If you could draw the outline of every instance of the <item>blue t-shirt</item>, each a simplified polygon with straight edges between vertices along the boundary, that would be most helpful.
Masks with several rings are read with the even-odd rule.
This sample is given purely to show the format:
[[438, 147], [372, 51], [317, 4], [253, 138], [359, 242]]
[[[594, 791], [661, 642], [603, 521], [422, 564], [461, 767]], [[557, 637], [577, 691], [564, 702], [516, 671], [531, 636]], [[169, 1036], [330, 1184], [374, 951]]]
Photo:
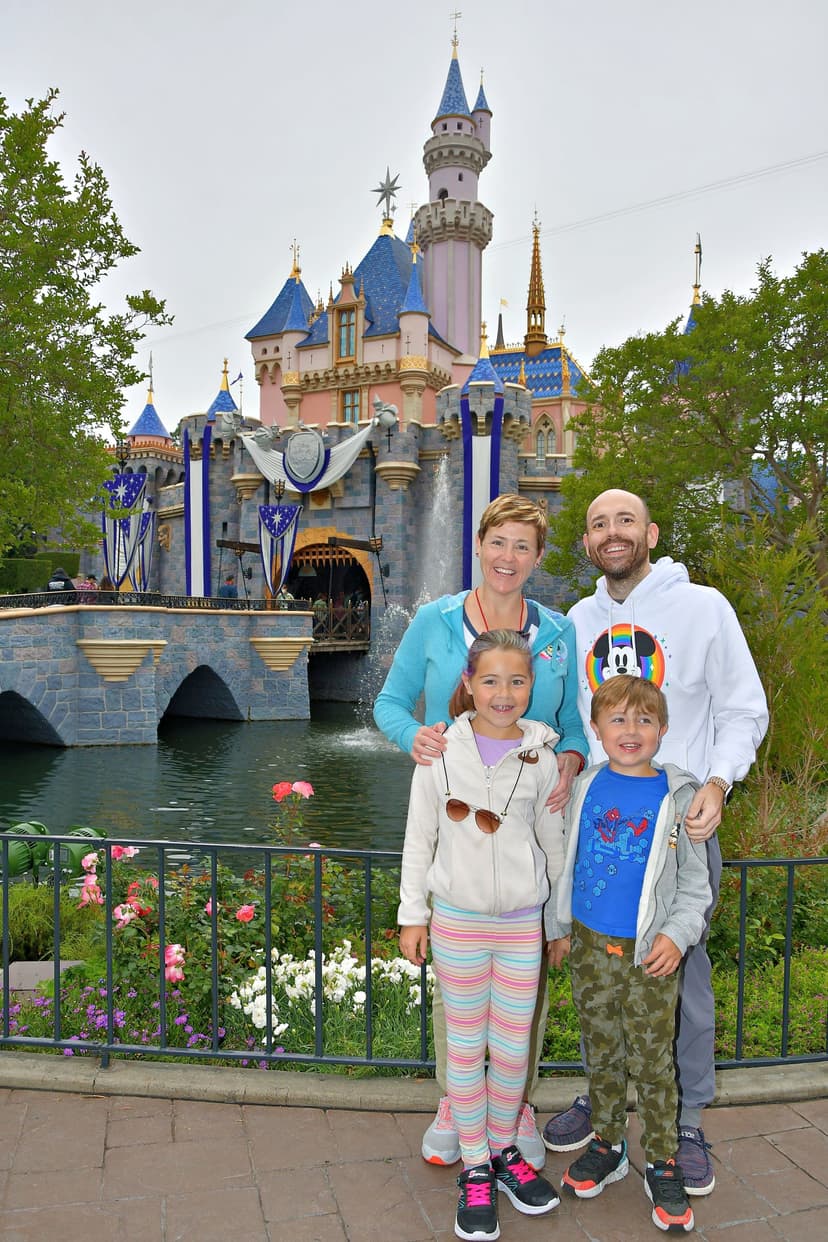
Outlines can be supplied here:
[[574, 918], [596, 932], [616, 937], [635, 937], [639, 902], [659, 808], [668, 791], [667, 777], [663, 771], [652, 777], [637, 777], [614, 772], [607, 767], [600, 771], [591, 783], [582, 808], [573, 883], [572, 912]]

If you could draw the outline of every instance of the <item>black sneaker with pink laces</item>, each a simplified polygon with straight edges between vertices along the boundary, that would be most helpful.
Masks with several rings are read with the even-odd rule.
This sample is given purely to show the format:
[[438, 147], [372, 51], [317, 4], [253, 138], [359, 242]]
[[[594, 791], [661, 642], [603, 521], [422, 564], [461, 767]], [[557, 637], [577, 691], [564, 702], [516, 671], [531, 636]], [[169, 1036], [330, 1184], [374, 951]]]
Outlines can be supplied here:
[[465, 1170], [456, 1180], [460, 1191], [455, 1223], [455, 1236], [470, 1242], [481, 1242], [498, 1239], [500, 1235], [497, 1208], [497, 1186], [492, 1168], [486, 1163]]
[[499, 1190], [503, 1190], [515, 1208], [520, 1212], [527, 1215], [541, 1215], [549, 1212], [557, 1206], [560, 1200], [555, 1188], [529, 1165], [515, 1145], [504, 1149], [500, 1156], [493, 1157], [493, 1168]]

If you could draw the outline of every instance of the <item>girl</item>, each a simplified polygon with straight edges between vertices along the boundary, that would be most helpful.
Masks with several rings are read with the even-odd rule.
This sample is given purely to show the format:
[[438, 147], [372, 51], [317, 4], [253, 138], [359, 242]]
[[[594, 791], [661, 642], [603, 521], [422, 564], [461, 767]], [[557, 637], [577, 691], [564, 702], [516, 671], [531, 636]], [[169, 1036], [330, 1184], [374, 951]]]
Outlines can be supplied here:
[[[525, 637], [509, 629], [480, 634], [469, 649], [468, 662], [449, 708], [455, 722], [445, 733], [446, 749], [435, 764], [415, 767], [404, 844], [399, 913], [401, 953], [415, 965], [425, 961], [430, 916], [433, 967], [443, 994], [448, 1038], [447, 1089], [464, 1162], [454, 1234], [463, 1239], [498, 1239], [496, 1191], [501, 1188], [519, 1212], [533, 1216], [551, 1211], [560, 1202], [555, 1189], [524, 1160], [516, 1146], [517, 1120], [523, 1096], [541, 958], [541, 909], [562, 866], [563, 844], [561, 813], [548, 811], [547, 800], [559, 777], [554, 745], [558, 737], [547, 725], [521, 718], [529, 703], [533, 680], [531, 651]], [[487, 1047], [490, 1071], [484, 1072]]]

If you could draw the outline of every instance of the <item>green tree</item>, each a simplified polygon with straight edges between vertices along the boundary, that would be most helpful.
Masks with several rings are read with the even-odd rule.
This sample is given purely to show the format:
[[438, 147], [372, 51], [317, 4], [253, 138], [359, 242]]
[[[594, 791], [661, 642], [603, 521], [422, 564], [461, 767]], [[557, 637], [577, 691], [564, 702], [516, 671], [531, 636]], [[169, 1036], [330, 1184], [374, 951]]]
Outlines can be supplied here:
[[809, 531], [807, 546], [814, 575], [828, 590], [828, 251], [806, 254], [792, 275], [778, 278], [767, 259], [758, 265], [756, 288], [746, 297], [726, 292], [718, 299], [706, 297], [694, 311], [695, 325], [688, 334], [677, 319], [662, 332], [636, 338], [598, 353], [583, 393], [588, 407], [571, 424], [576, 434], [575, 473], [562, 484], [563, 507], [552, 523], [555, 544], [546, 566], [578, 588], [586, 568], [580, 542], [587, 503], [604, 487], [622, 487], [645, 496], [661, 529], [660, 550], [682, 558], [694, 574], [702, 574], [707, 554], [725, 526], [761, 513], [770, 545], [781, 551], [792, 547], [803, 530]]
[[113, 208], [103, 171], [82, 151], [70, 185], [46, 148], [65, 118], [55, 110], [56, 90], [39, 101], [29, 100], [19, 115], [12, 112], [0, 95], [0, 554], [58, 525], [67, 542], [91, 542], [97, 535], [87, 511], [113, 464], [103, 445], [121, 431], [122, 390], [143, 378], [132, 359], [145, 326], [171, 322], [164, 305], [148, 291], [128, 297], [121, 313], [108, 313], [99, 300], [100, 281], [123, 260], [137, 254], [137, 249], [125, 236]]

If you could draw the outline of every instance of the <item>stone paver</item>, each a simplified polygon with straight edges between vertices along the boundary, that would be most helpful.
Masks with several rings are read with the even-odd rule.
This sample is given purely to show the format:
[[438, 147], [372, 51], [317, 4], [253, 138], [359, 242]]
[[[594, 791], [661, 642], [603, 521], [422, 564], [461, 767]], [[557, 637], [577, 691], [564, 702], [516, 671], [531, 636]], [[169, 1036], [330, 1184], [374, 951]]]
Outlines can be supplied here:
[[[0, 1242], [39, 1242], [55, 1236], [66, 1242], [222, 1242], [231, 1236], [245, 1242], [448, 1242], [452, 1238], [458, 1166], [446, 1169], [424, 1164], [418, 1150], [428, 1115], [127, 1097], [104, 1097], [18, 1089], [0, 1095]], [[718, 1179], [713, 1195], [692, 1200], [700, 1242], [818, 1242], [828, 1238], [828, 1108], [823, 1100], [710, 1109], [704, 1120]], [[642, 1183], [643, 1155], [637, 1116], [631, 1113], [628, 1133], [631, 1167], [628, 1177], [591, 1201], [568, 1197], [544, 1220], [523, 1217], [503, 1198], [500, 1208], [502, 1236], [510, 1242], [535, 1242], [556, 1235], [570, 1242], [652, 1242], [656, 1236]], [[572, 1155], [549, 1153], [544, 1174], [557, 1184]]]

